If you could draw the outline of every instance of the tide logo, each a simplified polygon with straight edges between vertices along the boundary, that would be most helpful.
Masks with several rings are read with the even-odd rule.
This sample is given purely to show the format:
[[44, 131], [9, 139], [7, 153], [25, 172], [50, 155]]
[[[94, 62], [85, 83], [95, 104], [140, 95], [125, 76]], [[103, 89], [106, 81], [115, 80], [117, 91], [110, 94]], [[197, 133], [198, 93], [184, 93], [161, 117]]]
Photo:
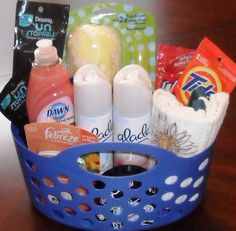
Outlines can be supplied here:
[[191, 69], [185, 74], [180, 82], [179, 88], [178, 88], [176, 93], [177, 97], [179, 97], [184, 104], [187, 105], [193, 91], [200, 87], [204, 90], [208, 97], [212, 94], [223, 91], [222, 90], [222, 85], [220, 80], [216, 72], [215, 72], [211, 69], [203, 66], [199, 66]]

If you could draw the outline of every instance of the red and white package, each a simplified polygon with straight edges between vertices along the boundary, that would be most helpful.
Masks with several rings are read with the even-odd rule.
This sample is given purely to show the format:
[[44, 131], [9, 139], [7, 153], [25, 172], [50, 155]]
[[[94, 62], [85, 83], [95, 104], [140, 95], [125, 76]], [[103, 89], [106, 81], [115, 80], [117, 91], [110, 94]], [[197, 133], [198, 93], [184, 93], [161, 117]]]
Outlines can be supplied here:
[[167, 91], [168, 91], [172, 92], [175, 85], [185, 68], [192, 58], [194, 53], [194, 50], [189, 49], [185, 48], [168, 45], [160, 44], [158, 47], [157, 56], [156, 77], [155, 89], [157, 89], [161, 88]]

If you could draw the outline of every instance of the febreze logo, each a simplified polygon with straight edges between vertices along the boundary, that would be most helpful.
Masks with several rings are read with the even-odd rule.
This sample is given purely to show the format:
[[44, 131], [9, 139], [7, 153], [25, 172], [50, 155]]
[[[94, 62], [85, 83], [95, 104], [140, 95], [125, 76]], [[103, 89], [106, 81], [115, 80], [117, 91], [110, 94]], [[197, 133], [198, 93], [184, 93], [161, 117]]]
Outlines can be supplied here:
[[47, 110], [47, 117], [50, 117], [56, 119], [60, 119], [64, 117], [65, 117], [65, 115], [69, 112], [70, 108], [70, 106], [62, 103], [57, 103], [53, 105], [52, 106], [51, 108]]
[[79, 141], [79, 137], [73, 135], [69, 128], [65, 128], [60, 130], [56, 130], [58, 129], [52, 127], [48, 127], [45, 131], [45, 139], [48, 140], [55, 140], [63, 142], [72, 143], [77, 143]]
[[204, 89], [205, 93], [209, 96], [218, 92], [222, 92], [222, 87], [221, 82], [217, 74], [211, 69], [206, 67], [200, 66], [201, 67], [196, 67], [188, 71], [184, 77], [183, 78], [180, 84], [180, 93], [182, 101], [187, 105], [193, 91], [200, 87]]

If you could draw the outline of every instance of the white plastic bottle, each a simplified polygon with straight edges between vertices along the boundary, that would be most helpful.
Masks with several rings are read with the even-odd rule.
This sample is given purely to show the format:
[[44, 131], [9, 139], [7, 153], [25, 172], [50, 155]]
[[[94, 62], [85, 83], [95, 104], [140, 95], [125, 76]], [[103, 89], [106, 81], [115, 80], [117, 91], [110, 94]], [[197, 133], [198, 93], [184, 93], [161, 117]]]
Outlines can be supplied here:
[[[112, 88], [110, 83], [102, 71], [95, 65], [86, 65], [82, 67], [75, 73], [73, 81], [74, 83], [74, 96], [75, 122], [76, 126], [82, 128], [91, 132], [99, 137], [100, 142], [112, 142]], [[108, 153], [100, 153], [100, 174], [112, 167], [113, 161], [112, 155]]]
[[[118, 142], [141, 143], [148, 144], [150, 137], [149, 130], [151, 113], [152, 103], [152, 90], [151, 81], [149, 76], [147, 72], [144, 68], [140, 66], [135, 64], [131, 64], [126, 66], [119, 71], [114, 78], [113, 83], [113, 138], [114, 142]], [[125, 165], [130, 165], [139, 166], [147, 170], [149, 166], [149, 157], [135, 154], [121, 153], [115, 153], [114, 158], [114, 166]]]

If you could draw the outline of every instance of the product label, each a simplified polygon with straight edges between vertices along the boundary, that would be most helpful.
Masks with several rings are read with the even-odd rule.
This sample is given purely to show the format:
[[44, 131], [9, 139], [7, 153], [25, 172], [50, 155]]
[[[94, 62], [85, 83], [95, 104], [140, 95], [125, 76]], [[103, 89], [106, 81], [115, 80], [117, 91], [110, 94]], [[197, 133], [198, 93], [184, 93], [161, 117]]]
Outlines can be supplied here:
[[[28, 30], [25, 30], [25, 36], [29, 38], [39, 38], [37, 39], [44, 38], [54, 39], [57, 35], [57, 33], [52, 30], [53, 21], [51, 18], [37, 17], [39, 16], [34, 17], [34, 15], [30, 14], [21, 14], [19, 17], [19, 25], [26, 28], [27, 27], [31, 26], [31, 24], [33, 25], [33, 29], [29, 28]], [[43, 8], [41, 7], [42, 9], [40, 10], [43, 10]]]
[[84, 129], [89, 131], [98, 136], [100, 142], [112, 142], [112, 112], [109, 112], [109, 113], [103, 116], [97, 117], [85, 117], [83, 116], [75, 115], [75, 119], [76, 125], [77, 126]]
[[2, 101], [1, 104], [1, 108], [4, 110], [6, 110], [9, 106], [11, 110], [15, 112], [24, 102], [25, 104], [27, 89], [26, 85], [24, 81], [20, 81], [14, 89], [10, 92], [5, 97]]
[[37, 118], [37, 122], [55, 122], [59, 123], [70, 124], [74, 123], [74, 112], [73, 105], [69, 97], [66, 96], [58, 99], [54, 101], [50, 104], [43, 108], [39, 114]]
[[222, 92], [231, 93], [235, 86], [236, 80], [236, 72], [235, 63], [222, 51], [213, 43], [207, 38], [204, 38], [201, 42], [196, 51], [193, 57], [187, 66], [184, 70], [176, 85], [175, 84], [174, 93], [179, 101], [186, 105], [188, 104], [190, 99], [191, 93], [199, 87], [204, 90], [207, 96], [218, 92]]
[[40, 155], [44, 155], [51, 156], [57, 154], [61, 151], [69, 147], [85, 143], [91, 143], [98, 142], [98, 137], [93, 134], [89, 132], [71, 125], [68, 125], [56, 123], [32, 123], [24, 126], [27, 141], [28, 149], [35, 153], [40, 153]]
[[130, 30], [142, 30], [146, 28], [147, 24], [147, 17], [145, 13], [141, 12], [132, 13], [126, 14], [119, 14], [117, 18], [113, 19], [113, 22], [118, 22], [119, 24], [123, 24], [127, 25], [127, 29]]
[[114, 127], [113, 131], [114, 135], [113, 134], [114, 140], [115, 142], [119, 142], [138, 143], [143, 143], [147, 144], [149, 143], [150, 133], [150, 127], [149, 129], [150, 123], [150, 114], [147, 114], [147, 115], [140, 118], [125, 118], [120, 116], [116, 113], [115, 112], [113, 116], [114, 124], [113, 128]]
[[204, 90], [208, 97], [212, 94], [223, 91], [222, 90], [222, 85], [220, 80], [217, 74], [211, 69], [206, 67], [200, 66], [192, 69], [188, 72], [186, 74], [182, 79], [179, 90], [180, 90], [181, 98], [185, 104], [187, 104], [190, 98], [193, 91], [200, 87]]
[[[113, 118], [114, 123], [113, 130], [113, 136], [114, 142], [138, 143], [148, 144], [149, 143], [150, 135], [150, 113], [142, 117], [136, 118], [126, 118], [122, 117], [116, 113], [114, 111]], [[135, 153], [116, 152], [114, 155], [114, 166], [127, 165], [141, 166], [144, 170], [149, 168], [149, 163], [150, 159], [149, 156]]]

